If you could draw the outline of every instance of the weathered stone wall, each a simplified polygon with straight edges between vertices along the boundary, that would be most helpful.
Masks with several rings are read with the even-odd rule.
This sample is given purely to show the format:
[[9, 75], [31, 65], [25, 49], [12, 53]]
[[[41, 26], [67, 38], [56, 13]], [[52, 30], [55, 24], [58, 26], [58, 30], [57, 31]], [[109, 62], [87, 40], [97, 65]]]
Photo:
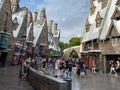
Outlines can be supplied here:
[[31, 84], [34, 89], [35, 90], [72, 90], [67, 88], [69, 88], [69, 86], [67, 82], [57, 78], [55, 78], [51, 76], [43, 74], [39, 72], [32, 68], [31, 67], [29, 73], [28, 78], [30, 79], [28, 79], [30, 84]]
[[100, 42], [99, 47], [100, 45], [100, 49], [102, 52], [102, 54], [120, 54], [120, 47], [119, 49], [120, 45], [120, 44], [116, 45], [112, 45], [112, 43], [111, 39], [108, 40]]
[[11, 7], [10, 0], [5, 0], [2, 7], [0, 11], [0, 31], [4, 30], [4, 19], [5, 13], [9, 14], [7, 15], [7, 19], [6, 28], [8, 32], [12, 34], [12, 26], [11, 28], [12, 24], [12, 18], [11, 14], [12, 16]]

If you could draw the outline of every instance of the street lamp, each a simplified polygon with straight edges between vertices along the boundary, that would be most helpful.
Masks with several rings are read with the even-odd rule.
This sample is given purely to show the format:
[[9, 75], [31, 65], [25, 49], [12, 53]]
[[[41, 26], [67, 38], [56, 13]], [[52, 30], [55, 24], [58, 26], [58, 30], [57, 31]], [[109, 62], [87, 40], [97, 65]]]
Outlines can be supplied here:
[[[23, 46], [22, 44], [21, 54], [21, 58], [20, 59], [22, 58], [23, 61], [24, 55], [23, 57], [24, 45], [26, 38], [26, 34], [23, 34], [22, 37], [22, 42]], [[22, 76], [22, 60], [20, 64], [20, 69], [19, 78], [23, 77]]]

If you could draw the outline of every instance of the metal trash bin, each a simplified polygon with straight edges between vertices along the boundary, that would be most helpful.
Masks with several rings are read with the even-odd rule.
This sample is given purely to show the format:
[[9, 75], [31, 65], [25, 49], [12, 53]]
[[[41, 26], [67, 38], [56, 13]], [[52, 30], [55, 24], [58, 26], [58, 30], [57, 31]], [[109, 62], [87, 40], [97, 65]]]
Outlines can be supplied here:
[[62, 79], [67, 82], [67, 90], [72, 90], [72, 79], [68, 77], [66, 77]]

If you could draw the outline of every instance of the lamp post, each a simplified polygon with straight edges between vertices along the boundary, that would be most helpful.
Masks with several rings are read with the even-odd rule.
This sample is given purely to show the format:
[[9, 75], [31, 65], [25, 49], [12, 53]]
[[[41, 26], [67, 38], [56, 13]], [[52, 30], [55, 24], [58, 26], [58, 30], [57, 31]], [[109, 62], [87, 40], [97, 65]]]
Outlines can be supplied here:
[[[22, 45], [23, 43], [21, 51], [21, 55], [20, 59], [22, 59], [23, 61], [24, 55], [23, 57], [24, 45], [26, 38], [26, 34], [23, 34], [22, 37]], [[20, 64], [20, 70], [19, 77], [21, 80], [22, 74], [22, 60]]]

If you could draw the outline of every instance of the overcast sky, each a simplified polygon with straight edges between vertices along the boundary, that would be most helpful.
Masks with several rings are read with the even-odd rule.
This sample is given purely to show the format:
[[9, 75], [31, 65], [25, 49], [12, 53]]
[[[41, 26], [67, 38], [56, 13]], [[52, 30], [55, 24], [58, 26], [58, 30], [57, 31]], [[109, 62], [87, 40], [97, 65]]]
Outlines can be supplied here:
[[25, 6], [31, 10], [32, 12], [37, 11], [40, 13], [41, 10], [44, 6], [46, 9], [47, 19], [48, 21], [52, 19], [53, 21], [58, 23], [58, 29], [60, 29], [60, 41], [66, 42], [70, 42], [68, 41], [73, 37], [78, 37], [82, 36], [82, 35], [84, 28], [88, 13], [89, 10], [90, 0], [20, 0], [20, 7]]

